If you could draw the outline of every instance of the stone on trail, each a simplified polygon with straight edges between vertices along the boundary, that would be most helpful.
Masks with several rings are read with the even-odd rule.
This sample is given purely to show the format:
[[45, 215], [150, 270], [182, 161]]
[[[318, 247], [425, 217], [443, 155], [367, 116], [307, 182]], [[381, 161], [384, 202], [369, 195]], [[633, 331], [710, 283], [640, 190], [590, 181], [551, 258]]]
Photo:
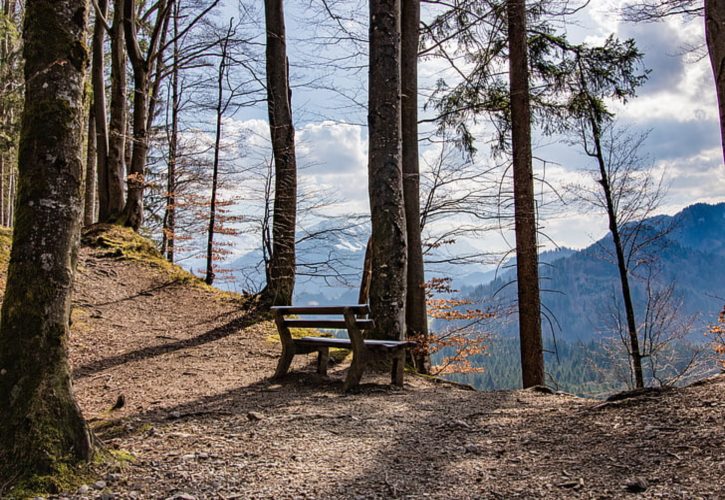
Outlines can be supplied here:
[[641, 477], [636, 477], [627, 481], [625, 485], [627, 491], [634, 493], [641, 493], [647, 490], [649, 486], [649, 484], [647, 480]]
[[261, 413], [253, 411], [251, 411], [247, 413], [247, 418], [251, 421], [259, 421], [263, 419], [264, 417]]

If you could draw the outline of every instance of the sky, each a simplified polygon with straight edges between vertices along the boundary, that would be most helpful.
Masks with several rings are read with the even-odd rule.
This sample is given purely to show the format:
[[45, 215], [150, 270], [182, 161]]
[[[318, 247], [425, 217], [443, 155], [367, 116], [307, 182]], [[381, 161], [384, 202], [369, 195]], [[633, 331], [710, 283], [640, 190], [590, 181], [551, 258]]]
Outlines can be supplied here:
[[[705, 33], [701, 20], [670, 19], [663, 23], [634, 25], [622, 22], [615, 13], [622, 0], [591, 2], [595, 5], [568, 21], [564, 28], [571, 41], [596, 44], [612, 33], [621, 38], [634, 38], [640, 50], [645, 53], [645, 66], [651, 70], [649, 80], [626, 106], [613, 108], [620, 124], [637, 133], [649, 132], [645, 153], [665, 178], [669, 189], [660, 211], [671, 214], [695, 202], [725, 202], [725, 179], [714, 85], [709, 62], [702, 50], [688, 51], [690, 47], [701, 45]], [[363, 67], [354, 70], [334, 68], [331, 59], [348, 55], [352, 49], [366, 50], [365, 46], [315, 45], [310, 41], [321, 35], [331, 35], [333, 30], [311, 25], [310, 21], [324, 14], [309, 5], [320, 5], [313, 0], [292, 0], [287, 3], [287, 23], [289, 54], [293, 83], [293, 109], [297, 131], [297, 149], [302, 183], [331, 193], [336, 202], [329, 210], [336, 214], [368, 212], [367, 173], [367, 132], [365, 128], [365, 88], [368, 71]], [[547, 237], [540, 241], [547, 249], [555, 245], [576, 248], [587, 246], [605, 234], [608, 227], [603, 214], [583, 213], [575, 207], [557, 205], [555, 210], [542, 210], [540, 224]], [[535, 157], [545, 159], [547, 163], [535, 162], [536, 175], [546, 179], [547, 184], [556, 186], [587, 177], [581, 172], [588, 160], [575, 148], [557, 138], [545, 137], [535, 131]], [[256, 130], [255, 137], [264, 136], [266, 109], [257, 109], [238, 114], [229, 121], [230, 128]], [[341, 9], [340, 26], [365, 34], [365, 1], [349, 0], [354, 9]], [[422, 61], [419, 71], [422, 94], [440, 77], [447, 75], [444, 61]], [[465, 245], [483, 249], [505, 249], [512, 239], [504, 230], [468, 240]], [[492, 164], [490, 155], [483, 148], [475, 158], [483, 170]], [[540, 204], [548, 203], [554, 197], [541, 184], [538, 189]], [[473, 128], [482, 140], [492, 133], [484, 124]], [[436, 147], [423, 147], [422, 154], [426, 158], [436, 157]], [[364, 62], [364, 57], [350, 58], [349, 63]], [[346, 97], [332, 89], [344, 89]], [[419, 100], [422, 106], [426, 97], [422, 95]]]

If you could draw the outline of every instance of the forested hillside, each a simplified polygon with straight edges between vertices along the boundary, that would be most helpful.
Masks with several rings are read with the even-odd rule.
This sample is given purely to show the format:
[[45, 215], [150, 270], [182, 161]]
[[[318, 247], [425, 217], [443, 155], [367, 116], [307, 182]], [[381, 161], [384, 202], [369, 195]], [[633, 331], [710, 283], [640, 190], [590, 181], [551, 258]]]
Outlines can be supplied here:
[[[725, 234], [725, 202], [716, 205], [698, 204], [689, 207], [674, 216], [659, 216], [647, 221], [653, 232], [668, 231], [641, 259], [649, 258], [634, 273], [633, 290], [638, 316], [643, 316], [647, 301], [647, 278], [651, 276], [651, 285], [658, 287], [674, 286], [675, 298], [682, 301], [681, 316], [695, 316], [692, 340], [700, 341], [706, 324], [713, 322], [722, 307], [722, 295], [725, 288], [725, 250], [723, 234]], [[570, 342], [599, 340], [603, 335], [612, 334], [609, 316], [622, 300], [618, 298], [619, 288], [617, 270], [611, 249], [611, 238], [606, 237], [592, 245], [568, 256], [551, 261], [541, 268], [543, 287], [542, 302], [546, 307], [547, 325], [553, 326], [556, 337]], [[488, 284], [477, 287], [468, 293], [480, 304], [509, 304], [515, 301], [514, 288], [506, 285], [515, 277], [509, 270]], [[511, 334], [517, 330], [515, 320], [506, 325], [502, 332]]]

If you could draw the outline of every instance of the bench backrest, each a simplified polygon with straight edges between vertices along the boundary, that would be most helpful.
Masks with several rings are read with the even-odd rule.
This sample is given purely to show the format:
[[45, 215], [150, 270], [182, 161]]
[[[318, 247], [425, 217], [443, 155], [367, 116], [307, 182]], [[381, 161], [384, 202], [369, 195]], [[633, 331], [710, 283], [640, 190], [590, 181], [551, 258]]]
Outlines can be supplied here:
[[[356, 304], [343, 306], [280, 306], [272, 307], [279, 332], [284, 337], [291, 340], [290, 328], [310, 328], [343, 329], [347, 331], [353, 341], [361, 340], [361, 330], [371, 330], [374, 326], [374, 320], [365, 318], [371, 313], [368, 304]], [[299, 316], [328, 316], [341, 315], [343, 319], [304, 319]], [[285, 316], [297, 316], [291, 319]]]

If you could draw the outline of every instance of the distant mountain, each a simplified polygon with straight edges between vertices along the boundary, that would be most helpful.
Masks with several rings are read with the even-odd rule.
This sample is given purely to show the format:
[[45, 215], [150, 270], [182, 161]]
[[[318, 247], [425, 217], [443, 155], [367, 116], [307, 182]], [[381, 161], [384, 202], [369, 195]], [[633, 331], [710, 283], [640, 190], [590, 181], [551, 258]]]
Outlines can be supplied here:
[[[700, 316], [697, 329], [712, 321], [722, 307], [725, 294], [725, 202], [716, 205], [700, 204], [693, 205], [673, 216], [659, 216], [646, 220], [647, 231], [654, 233], [666, 227], [670, 231], [654, 246], [655, 267], [654, 278], [659, 287], [674, 282], [677, 295], [683, 299], [683, 313]], [[542, 302], [546, 316], [552, 320], [558, 337], [572, 341], [594, 339], [602, 328], [602, 319], [621, 295], [616, 265], [613, 260], [611, 237], [607, 236], [589, 247], [552, 259], [542, 259], [541, 277]], [[515, 303], [516, 286], [504, 286], [516, 278], [514, 271], [508, 270], [492, 281], [476, 287], [469, 295], [482, 303]], [[646, 292], [643, 280], [634, 278], [633, 294], [638, 318], [643, 318]], [[506, 333], [512, 334], [518, 330], [515, 318], [506, 328]]]
[[[296, 252], [297, 258], [297, 275], [294, 302], [301, 305], [321, 305], [337, 303], [357, 303], [358, 288], [366, 247], [370, 232], [367, 221], [354, 219], [350, 220], [341, 217], [321, 221], [298, 232]], [[258, 250], [246, 254], [223, 266], [231, 271], [234, 281], [225, 287], [238, 289], [257, 290], [264, 284], [264, 269], [262, 251]]]

